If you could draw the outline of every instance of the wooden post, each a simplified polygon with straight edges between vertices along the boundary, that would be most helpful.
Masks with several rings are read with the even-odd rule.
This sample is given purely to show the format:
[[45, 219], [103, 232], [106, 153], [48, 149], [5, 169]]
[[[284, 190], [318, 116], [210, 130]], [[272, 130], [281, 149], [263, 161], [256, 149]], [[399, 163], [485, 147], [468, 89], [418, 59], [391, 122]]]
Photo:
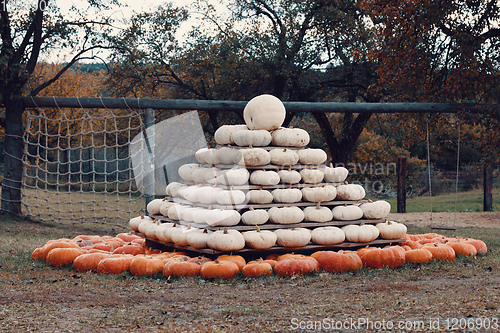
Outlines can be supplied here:
[[484, 165], [483, 174], [483, 187], [484, 191], [483, 198], [483, 210], [486, 211], [492, 211], [493, 209], [492, 186], [493, 188], [493, 172], [491, 167], [488, 163]]
[[407, 159], [403, 157], [398, 159], [397, 168], [397, 213], [406, 213], [406, 179]]

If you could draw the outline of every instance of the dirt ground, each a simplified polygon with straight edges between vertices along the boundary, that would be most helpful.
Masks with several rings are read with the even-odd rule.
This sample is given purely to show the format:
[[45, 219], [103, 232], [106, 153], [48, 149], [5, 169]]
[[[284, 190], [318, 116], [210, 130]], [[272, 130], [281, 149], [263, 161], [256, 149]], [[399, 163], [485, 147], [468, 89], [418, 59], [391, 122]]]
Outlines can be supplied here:
[[500, 212], [467, 212], [453, 213], [433, 212], [432, 215], [429, 211], [422, 213], [405, 213], [403, 214], [393, 213], [388, 216], [388, 219], [406, 224], [407, 225], [411, 225], [423, 227], [446, 227], [450, 228], [457, 227], [472, 227], [495, 228], [500, 228]]
[[[476, 258], [461, 258], [451, 262], [437, 262], [424, 265], [406, 265], [398, 269], [362, 270], [352, 274], [337, 274], [323, 273], [297, 278], [283, 278], [276, 276], [254, 279], [239, 277], [229, 281], [192, 278], [166, 280], [163, 276], [151, 278], [135, 277], [125, 273], [119, 276], [101, 275], [92, 272], [78, 273], [71, 268], [54, 268], [42, 262], [33, 262], [27, 257], [32, 249], [43, 244], [23, 245], [23, 239], [43, 235], [65, 236], [69, 231], [27, 222], [2, 225], [4, 248], [0, 265], [0, 332], [320, 332], [500, 332], [500, 266], [498, 242], [487, 255]], [[500, 213], [461, 213], [457, 215], [456, 227], [482, 227], [479, 234], [494, 240], [500, 238]], [[429, 227], [430, 213], [392, 214], [389, 218], [410, 225]], [[434, 222], [453, 224], [453, 213], [433, 213]], [[457, 230], [467, 234], [471, 228]], [[75, 235], [86, 231], [74, 230]]]

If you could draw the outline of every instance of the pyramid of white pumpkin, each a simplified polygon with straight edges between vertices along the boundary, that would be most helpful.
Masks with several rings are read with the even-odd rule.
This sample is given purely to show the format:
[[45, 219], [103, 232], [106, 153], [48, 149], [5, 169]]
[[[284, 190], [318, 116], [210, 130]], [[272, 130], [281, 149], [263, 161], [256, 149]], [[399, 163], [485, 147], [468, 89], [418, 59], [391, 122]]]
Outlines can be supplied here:
[[[366, 202], [361, 204], [337, 205], [332, 209], [321, 204], [335, 200], [357, 201], [364, 198], [366, 192], [361, 185], [344, 183], [348, 175], [348, 170], [342, 167], [329, 167], [324, 164], [328, 156], [323, 150], [306, 148], [310, 138], [304, 129], [281, 127], [286, 115], [283, 103], [276, 97], [269, 95], [260, 95], [248, 102], [244, 110], [245, 125], [226, 125], [219, 127], [214, 136], [219, 148], [203, 148], [194, 153], [198, 163], [185, 164], [177, 170], [183, 182], [172, 182], [166, 187], [168, 198], [152, 200], [147, 208], [149, 214], [166, 216], [171, 222], [165, 223], [143, 216], [131, 219], [129, 225], [133, 230], [141, 232], [149, 238], [182, 246], [189, 245], [195, 248], [210, 248], [223, 251], [236, 251], [245, 248], [266, 249], [277, 245], [287, 247], [301, 247], [311, 243], [326, 245], [338, 244], [345, 241], [358, 242], [369, 242], [379, 237], [387, 239], [397, 239], [406, 233], [406, 227], [400, 223], [388, 222], [375, 224], [347, 225], [341, 228], [330, 226], [317, 227], [312, 230], [304, 228], [287, 228], [286, 224], [295, 224], [303, 222], [322, 222], [385, 218], [390, 212], [390, 205], [387, 201]], [[230, 228], [240, 224], [256, 226], [256, 230], [241, 233]], [[273, 231], [260, 230], [258, 226], [268, 223], [284, 226]], [[214, 232], [200, 226], [226, 227]], [[196, 228], [176, 223], [176, 221], [196, 224]], [[303, 209], [296, 203], [305, 203]]]

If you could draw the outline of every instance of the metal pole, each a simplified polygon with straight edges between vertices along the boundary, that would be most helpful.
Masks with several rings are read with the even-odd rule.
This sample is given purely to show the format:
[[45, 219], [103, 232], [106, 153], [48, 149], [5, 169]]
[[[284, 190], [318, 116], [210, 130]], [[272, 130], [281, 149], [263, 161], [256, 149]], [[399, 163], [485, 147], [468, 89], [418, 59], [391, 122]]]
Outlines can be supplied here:
[[154, 157], [155, 145], [154, 139], [155, 141], [155, 111], [151, 108], [147, 108], [145, 111], [145, 129], [144, 134], [147, 150], [146, 158], [144, 162], [149, 167], [147, 168], [148, 172], [144, 177], [145, 199], [145, 209], [147, 206], [155, 197], [155, 161]]

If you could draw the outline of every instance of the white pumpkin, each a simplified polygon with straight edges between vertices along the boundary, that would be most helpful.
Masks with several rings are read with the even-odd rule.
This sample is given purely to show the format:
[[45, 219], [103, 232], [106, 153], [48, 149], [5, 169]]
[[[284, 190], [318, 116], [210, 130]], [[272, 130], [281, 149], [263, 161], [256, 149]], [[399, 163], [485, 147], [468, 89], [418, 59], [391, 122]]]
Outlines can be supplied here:
[[326, 182], [340, 183], [344, 182], [348, 175], [349, 171], [344, 167], [325, 167], [323, 170], [324, 174], [324, 178]]
[[139, 226], [142, 222], [146, 221], [153, 222], [153, 219], [148, 216], [143, 215], [129, 219], [129, 227], [134, 231], [138, 231]]
[[251, 248], [258, 249], [268, 249], [276, 245], [277, 236], [274, 232], [266, 230], [260, 230], [257, 225], [257, 231], [252, 231], [244, 232], [243, 235], [246, 245]]
[[257, 147], [264, 146], [268, 146], [271, 142], [272, 138], [270, 133], [266, 130], [242, 130], [244, 131], [239, 131], [233, 135], [233, 139], [235, 144], [239, 146], [253, 146]]
[[204, 171], [205, 182], [212, 185], [216, 185], [216, 184], [220, 183], [218, 179], [218, 178], [222, 172], [218, 168], [214, 167], [211, 167]]
[[296, 184], [300, 182], [301, 180], [301, 176], [299, 172], [295, 170], [279, 170], [278, 173], [281, 182], [287, 184]]
[[167, 212], [168, 216], [168, 218], [172, 220], [177, 221], [181, 219], [181, 212], [185, 207], [181, 205], [176, 203], [169, 208]]
[[202, 184], [208, 181], [206, 180], [208, 179], [214, 178], [218, 171], [218, 169], [214, 167], [208, 168], [204, 167], [200, 167], [200, 168], [193, 171], [192, 177], [193, 181], [197, 184]]
[[217, 157], [218, 159], [221, 164], [229, 164], [229, 165], [242, 163], [242, 154], [239, 149], [235, 149], [230, 147], [222, 147], [217, 150]]
[[288, 166], [295, 165], [299, 160], [299, 155], [294, 151], [290, 149], [275, 148], [275, 149], [270, 150], [269, 155], [270, 153], [271, 163], [273, 164], [283, 166]]
[[199, 209], [192, 213], [192, 222], [203, 225], [206, 224], [206, 218], [208, 211], [209, 210], [201, 207]]
[[217, 149], [213, 148], [202, 148], [195, 152], [195, 157], [198, 162], [202, 164], [218, 164], [219, 162]]
[[196, 192], [195, 200], [200, 203], [207, 204], [211, 204], [217, 202], [216, 198], [219, 193], [224, 189], [215, 187], [207, 186], [202, 186], [204, 187], [199, 187], [197, 191]]
[[363, 224], [359, 225], [348, 225], [341, 228], [344, 231], [346, 240], [350, 242], [370, 242], [376, 239], [379, 235], [379, 229], [373, 225], [367, 224]]
[[211, 226], [235, 226], [240, 222], [241, 216], [239, 212], [235, 210], [229, 209], [213, 209], [207, 211], [206, 218], [206, 223]]
[[302, 149], [297, 151], [298, 157], [299, 155], [299, 160], [301, 164], [321, 164], [325, 162], [327, 158], [327, 156], [326, 152], [321, 149], [313, 149], [307, 148], [309, 149]]
[[243, 185], [247, 183], [249, 179], [250, 175], [250, 174], [246, 168], [235, 168], [220, 172], [217, 176], [217, 180], [220, 184], [227, 185]]
[[193, 228], [190, 226], [182, 228], [176, 228], [172, 231], [171, 236], [171, 241], [177, 245], [182, 246], [190, 245], [189, 244], [187, 240], [187, 235], [194, 232], [200, 229]]
[[315, 184], [322, 182], [324, 177], [324, 174], [321, 170], [317, 169], [301, 169], [300, 173], [302, 180], [304, 183]]
[[302, 194], [301, 190], [294, 188], [290, 188], [286, 189], [276, 189], [272, 191], [273, 198], [274, 202], [281, 203], [293, 203], [300, 202], [302, 199]]
[[177, 229], [187, 228], [184, 226], [182, 226], [178, 224], [174, 223], [174, 224], [172, 227], [168, 228], [163, 228], [163, 232], [161, 236], [163, 240], [164, 243], [168, 243], [172, 242], [171, 235], [177, 231]]
[[249, 207], [249, 210], [241, 214], [241, 220], [243, 224], [248, 225], [261, 225], [266, 223], [269, 219], [269, 215], [267, 211], [263, 209], [254, 209], [253, 207]]
[[219, 230], [214, 232], [208, 237], [207, 244], [210, 248], [223, 251], [235, 251], [243, 249], [245, 245], [245, 240], [243, 236], [239, 231], [235, 230], [227, 230], [225, 227], [224, 230]]
[[193, 202], [196, 202], [197, 191], [201, 188], [197, 185], [191, 185], [193, 186], [189, 186], [181, 188], [178, 192], [178, 195], [186, 200]]
[[346, 185], [341, 185], [337, 186], [337, 199], [340, 200], [360, 200], [364, 198], [366, 194], [365, 190], [364, 189], [361, 185], [357, 184], [344, 184]]
[[181, 178], [185, 181], [189, 182], [193, 182], [193, 172], [201, 167], [197, 164], [193, 163], [187, 163], [189, 164], [185, 164], [178, 168], [178, 173]]
[[222, 125], [224, 126], [219, 127], [214, 134], [214, 138], [217, 143], [221, 145], [223, 145], [234, 144], [233, 137], [234, 134], [239, 131], [244, 130], [248, 130], [248, 127], [245, 125]]
[[246, 200], [246, 196], [244, 192], [240, 190], [223, 190], [219, 192], [218, 192], [216, 196], [216, 200], [219, 204], [224, 205], [238, 205], [244, 203]]
[[337, 206], [332, 209], [333, 217], [336, 220], [348, 221], [362, 219], [363, 215], [362, 209], [355, 205], [340, 205], [342, 206]]
[[391, 208], [391, 206], [389, 202], [382, 200], [380, 200], [373, 202], [370, 199], [368, 202], [361, 205], [360, 206], [363, 212], [363, 217], [367, 219], [379, 219], [387, 217], [389, 215]]
[[258, 185], [276, 185], [280, 182], [280, 178], [277, 172], [269, 170], [268, 171], [264, 170], [256, 170], [251, 173], [250, 178], [250, 180], [249, 178], [251, 184]]
[[273, 196], [271, 192], [267, 190], [263, 190], [262, 189], [258, 190], [251, 190], [247, 192], [246, 196], [247, 198], [247, 202], [251, 204], [267, 204], [272, 202], [273, 200]]
[[155, 219], [156, 220], [149, 221], [151, 220], [146, 220], [142, 221], [138, 227], [138, 231], [142, 234], [149, 238], [153, 239], [157, 239], [155, 233], [156, 226], [159, 225], [159, 221]]
[[290, 229], [278, 229], [274, 231], [276, 233], [277, 237], [276, 243], [281, 246], [286, 247], [302, 247], [306, 245], [310, 242], [311, 238], [311, 233], [309, 229], [303, 228], [292, 228]]
[[204, 208], [196, 207], [186, 207], [182, 209], [180, 213], [181, 220], [187, 221], [188, 222], [192, 222], [193, 220], [193, 214], [194, 214], [198, 211], [203, 209]]
[[327, 207], [321, 206], [319, 204], [315, 207], [307, 207], [303, 210], [304, 214], [304, 219], [305, 221], [314, 222], [327, 222], [332, 220], [333, 219], [333, 215], [332, 210]]
[[194, 248], [201, 249], [201, 248], [205, 248], [208, 246], [207, 243], [210, 236], [213, 232], [206, 229], [196, 229], [192, 232], [187, 233], [186, 238], [187, 243]]
[[147, 210], [149, 214], [155, 215], [159, 215], [160, 213], [160, 206], [163, 204], [164, 200], [165, 199], [154, 199], [148, 203], [146, 207], [146, 211]]
[[186, 186], [181, 183], [177, 182], [170, 182], [166, 187], [166, 194], [172, 197], [176, 197], [178, 194], [178, 190], [183, 187]]
[[303, 200], [311, 202], [321, 202], [330, 201], [334, 200], [337, 194], [337, 190], [336, 190], [335, 186], [329, 185], [324, 186], [314, 187], [305, 187], [301, 189], [303, 198]]
[[158, 240], [164, 243], [168, 243], [171, 242], [170, 233], [167, 232], [167, 233], [166, 237], [164, 234], [166, 229], [168, 229], [173, 228], [175, 224], [173, 223], [162, 223], [158, 225], [155, 230], [155, 234]]
[[344, 231], [337, 227], [331, 226], [326, 226], [324, 227], [320, 227], [316, 228], [311, 231], [311, 239], [313, 243], [324, 245], [331, 245], [343, 243], [345, 239], [345, 235]]
[[246, 149], [242, 149], [240, 150], [242, 154], [243, 158], [242, 157], [242, 162], [244, 165], [253, 167], [256, 166], [262, 166], [266, 165], [270, 163], [270, 155], [268, 151], [262, 148], [250, 148]]
[[404, 224], [392, 221], [387, 221], [385, 222], [376, 224], [376, 228], [378, 228], [380, 232], [380, 237], [384, 239], [395, 239], [404, 238], [404, 237], [407, 232], [407, 228]]
[[310, 136], [305, 130], [297, 128], [280, 128], [272, 132], [272, 144], [276, 146], [291, 147], [306, 147], [310, 140]]
[[249, 129], [254, 130], [265, 130], [269, 131], [274, 130], [280, 127], [285, 119], [286, 115], [286, 111], [282, 102], [275, 96], [264, 94], [252, 98], [246, 105], [243, 112], [243, 115], [245, 122]]
[[289, 207], [274, 207], [270, 208], [268, 212], [269, 216], [269, 220], [273, 223], [282, 224], [294, 224], [302, 222], [304, 218], [304, 213], [301, 208], [294, 206]]
[[160, 207], [160, 214], [166, 217], [168, 217], [168, 209], [174, 204], [173, 202], [165, 201], [164, 201]]

